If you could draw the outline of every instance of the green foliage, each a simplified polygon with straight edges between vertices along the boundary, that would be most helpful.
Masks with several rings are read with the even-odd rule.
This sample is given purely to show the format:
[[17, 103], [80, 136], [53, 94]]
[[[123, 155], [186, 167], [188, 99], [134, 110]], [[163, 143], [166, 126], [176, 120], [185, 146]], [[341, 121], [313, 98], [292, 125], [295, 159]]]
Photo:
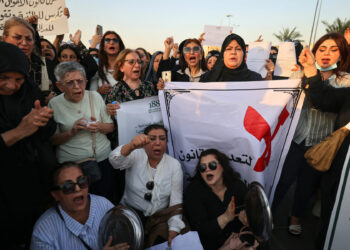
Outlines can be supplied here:
[[343, 34], [344, 34], [345, 30], [349, 27], [350, 27], [350, 20], [347, 20], [346, 18], [343, 20], [342, 21], [339, 17], [337, 18], [336, 18], [334, 22], [331, 24], [325, 21], [322, 21], [322, 22], [326, 27], [326, 32], [328, 33], [333, 32], [337, 32]]
[[277, 34], [273, 33], [273, 34], [278, 40], [282, 42], [289, 39], [292, 40], [299, 40], [301, 42], [305, 41], [303, 40], [298, 39], [302, 37], [302, 36], [297, 30], [296, 32], [296, 27], [295, 27], [291, 29], [287, 28], [282, 28], [282, 31], [278, 31], [280, 32]]

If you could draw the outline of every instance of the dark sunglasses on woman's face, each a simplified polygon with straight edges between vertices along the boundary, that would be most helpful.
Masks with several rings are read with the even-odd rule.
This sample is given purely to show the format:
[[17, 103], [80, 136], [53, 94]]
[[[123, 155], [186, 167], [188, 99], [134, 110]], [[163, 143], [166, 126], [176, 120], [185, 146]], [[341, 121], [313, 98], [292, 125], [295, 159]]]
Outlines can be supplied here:
[[112, 38], [106, 38], [105, 41], [105, 43], [110, 43], [112, 41], [113, 44], [115, 44], [119, 42], [120, 41], [116, 38], [110, 39]]
[[203, 173], [204, 172], [205, 172], [207, 168], [207, 164], [208, 166], [210, 170], [216, 170], [218, 165], [219, 164], [215, 161], [212, 161], [208, 163], [209, 164], [202, 163], [202, 164], [199, 165], [199, 171]]
[[[151, 191], [152, 189], [153, 191], [154, 185], [154, 181], [150, 181], [146, 183], [146, 188]], [[152, 193], [150, 192], [146, 193], [145, 192], [144, 198], [145, 200], [150, 201], [151, 201], [152, 197]]]
[[129, 65], [134, 66], [137, 62], [137, 64], [142, 65], [143, 63], [143, 61], [139, 59], [140, 60], [130, 59], [126, 60], [128, 59], [124, 60], [124, 61], [129, 63]]
[[60, 190], [65, 194], [70, 194], [75, 192], [76, 188], [75, 186], [78, 185], [80, 189], [84, 189], [88, 188], [89, 181], [87, 176], [80, 176], [79, 178], [78, 176], [77, 182], [74, 182], [70, 180], [66, 181], [60, 185], [53, 188], [53, 190]]
[[183, 49], [183, 53], [186, 54], [193, 52], [194, 53], [199, 53], [201, 50], [202, 49], [198, 46], [194, 46], [193, 48], [189, 47], [184, 47]]

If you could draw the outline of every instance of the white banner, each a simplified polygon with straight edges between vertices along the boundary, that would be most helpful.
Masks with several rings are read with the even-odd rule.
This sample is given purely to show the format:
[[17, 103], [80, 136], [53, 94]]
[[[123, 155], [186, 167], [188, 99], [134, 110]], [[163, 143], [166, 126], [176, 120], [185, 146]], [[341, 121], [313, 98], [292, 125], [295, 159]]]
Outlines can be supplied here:
[[38, 23], [38, 31], [40, 35], [55, 35], [68, 33], [68, 26], [67, 17], [63, 15], [63, 13], [65, 6], [65, 0], [0, 0], [0, 33], [2, 34], [4, 27], [5, 21], [10, 18], [14, 16], [22, 18], [26, 18], [36, 14], [39, 18]]
[[242, 179], [246, 184], [256, 180], [263, 185], [271, 203], [273, 197], [274, 189], [277, 184], [284, 160], [289, 148], [299, 116], [302, 105], [301, 89], [299, 87], [300, 80], [283, 80], [279, 81], [239, 82], [199, 83], [179, 82], [167, 84], [165, 90], [159, 92], [164, 124], [169, 130], [168, 150], [170, 154], [180, 161], [183, 167], [185, 180], [194, 174], [195, 167], [201, 152], [206, 149], [215, 148], [225, 153], [229, 158], [235, 170], [241, 174]]
[[163, 124], [160, 106], [158, 96], [148, 97], [143, 99], [121, 103], [120, 105], [120, 109], [117, 110], [117, 114], [116, 118], [118, 123], [118, 131], [119, 145], [126, 144], [130, 142], [132, 138], [138, 134], [143, 133], [144, 129], [148, 126], [152, 124]]

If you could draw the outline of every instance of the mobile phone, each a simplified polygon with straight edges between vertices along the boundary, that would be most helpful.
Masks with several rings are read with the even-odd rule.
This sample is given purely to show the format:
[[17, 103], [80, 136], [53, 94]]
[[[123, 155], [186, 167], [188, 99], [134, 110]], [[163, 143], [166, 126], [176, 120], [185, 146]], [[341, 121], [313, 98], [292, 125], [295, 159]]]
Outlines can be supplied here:
[[102, 36], [103, 34], [103, 29], [101, 25], [97, 25], [96, 30], [97, 30], [97, 34]]
[[163, 71], [162, 74], [162, 78], [164, 82], [164, 83], [171, 82], [171, 71]]

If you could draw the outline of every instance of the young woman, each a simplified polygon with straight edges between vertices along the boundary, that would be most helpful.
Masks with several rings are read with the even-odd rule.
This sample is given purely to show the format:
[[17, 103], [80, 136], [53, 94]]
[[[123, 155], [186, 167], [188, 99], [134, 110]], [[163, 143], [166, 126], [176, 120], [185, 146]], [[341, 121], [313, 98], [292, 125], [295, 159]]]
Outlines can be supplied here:
[[239, 174], [235, 173], [229, 164], [228, 157], [224, 154], [215, 149], [209, 149], [202, 152], [196, 168], [196, 173], [186, 191], [184, 201], [184, 207], [186, 216], [189, 221], [192, 230], [198, 231], [204, 249], [213, 250], [219, 249], [233, 232], [239, 232], [243, 225], [236, 217], [235, 207], [243, 205], [247, 189], [243, 182], [239, 179]]
[[153, 54], [145, 77], [145, 81], [148, 81], [153, 83], [154, 84], [158, 83], [157, 72], [159, 68], [160, 61], [162, 60], [163, 52], [159, 51], [158, 51]]
[[220, 55], [219, 51], [215, 50], [211, 50], [213, 51], [209, 51], [207, 56], [206, 57], [206, 62], [208, 70], [211, 70], [214, 66], [216, 62]]
[[97, 74], [92, 78], [90, 86], [90, 90], [95, 90], [104, 96], [109, 93], [111, 89], [117, 82], [113, 76], [114, 68], [114, 64], [117, 57], [120, 52], [126, 48], [120, 36], [116, 32], [112, 31], [106, 31], [101, 40], [99, 51], [98, 70]]
[[[334, 131], [335, 114], [321, 111], [313, 108], [311, 104], [305, 100], [295, 134], [284, 165], [280, 180], [276, 189], [272, 210], [274, 211], [293, 182], [297, 179], [297, 184], [291, 218], [290, 219], [289, 232], [294, 235], [300, 235], [302, 231], [300, 220], [312, 195], [320, 180], [320, 173], [307, 165], [304, 155], [308, 148], [319, 143]], [[350, 75], [346, 73], [348, 56], [347, 42], [341, 34], [335, 33], [331, 33], [323, 36], [316, 42], [312, 51], [315, 57], [315, 67], [319, 70], [323, 81], [328, 81], [328, 83], [334, 87], [341, 87], [350, 86]]]

